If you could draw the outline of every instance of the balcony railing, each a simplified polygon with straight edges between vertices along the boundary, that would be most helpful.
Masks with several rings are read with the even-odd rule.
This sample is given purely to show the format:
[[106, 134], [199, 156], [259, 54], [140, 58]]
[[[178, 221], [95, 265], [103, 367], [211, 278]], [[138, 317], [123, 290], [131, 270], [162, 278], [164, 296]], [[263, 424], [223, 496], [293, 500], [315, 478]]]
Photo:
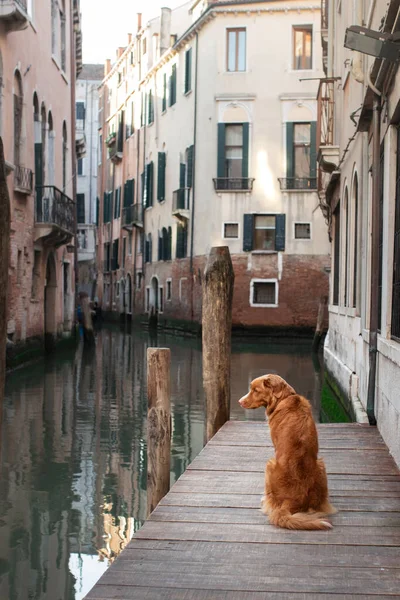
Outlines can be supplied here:
[[10, 31], [16, 31], [25, 29], [28, 25], [29, 21], [27, 10], [27, 0], [0, 0], [0, 21], [5, 21], [6, 29]]
[[75, 213], [75, 203], [69, 197], [54, 186], [36, 186], [35, 213], [35, 224], [43, 224], [52, 225], [60, 228], [72, 235], [74, 231]]
[[317, 99], [318, 105], [318, 112], [316, 140], [317, 158], [319, 164], [324, 172], [331, 172], [335, 169], [339, 159], [339, 147], [334, 145], [334, 136], [335, 92], [335, 78], [327, 78], [321, 80], [319, 85]]
[[317, 190], [317, 177], [309, 178], [298, 178], [292, 177], [294, 178], [279, 178], [278, 181], [279, 181], [281, 190]]
[[129, 228], [133, 226], [139, 227], [143, 227], [143, 206], [140, 202], [127, 207], [123, 208], [122, 215], [122, 227]]
[[215, 191], [252, 191], [253, 187], [254, 178], [213, 178], [214, 185]]
[[16, 164], [14, 172], [14, 188], [21, 193], [26, 194], [31, 194], [33, 190], [33, 173], [31, 169], [22, 167]]

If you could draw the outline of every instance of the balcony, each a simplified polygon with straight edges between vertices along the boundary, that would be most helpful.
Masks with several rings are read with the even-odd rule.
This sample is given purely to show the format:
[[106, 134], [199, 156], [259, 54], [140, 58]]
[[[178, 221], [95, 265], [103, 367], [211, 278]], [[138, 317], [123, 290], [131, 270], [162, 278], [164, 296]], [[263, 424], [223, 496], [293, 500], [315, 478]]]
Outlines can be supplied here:
[[92, 224], [79, 224], [78, 226], [76, 243], [77, 242], [78, 257], [78, 261], [89, 261], [95, 259], [96, 240], [95, 229], [96, 231], [96, 226]]
[[172, 214], [179, 220], [188, 220], [190, 215], [190, 188], [179, 188], [173, 192], [173, 199]]
[[317, 177], [309, 178], [298, 178], [294, 177], [292, 178], [278, 178], [280, 185], [280, 189], [284, 191], [291, 191], [295, 190], [298, 191], [312, 191], [317, 189]]
[[7, 31], [17, 31], [26, 29], [29, 23], [29, 18], [27, 10], [27, 0], [0, 0], [0, 22], [4, 23]]
[[70, 242], [74, 236], [75, 218], [75, 202], [54, 186], [36, 186], [35, 209], [35, 228], [34, 241], [42, 239], [43, 243], [56, 247], [58, 247]]
[[78, 160], [83, 158], [86, 154], [86, 137], [84, 133], [78, 133], [77, 131], [77, 137], [75, 142], [76, 152], [76, 159]]
[[317, 161], [321, 170], [327, 173], [331, 173], [336, 170], [339, 162], [339, 146], [334, 145], [334, 113], [335, 105], [334, 94], [335, 78], [328, 78], [320, 81], [317, 98], [318, 104], [317, 139]]
[[33, 173], [31, 169], [23, 167], [16, 165], [14, 171], [14, 191], [18, 192], [22, 194], [28, 195], [32, 194], [33, 190]]
[[143, 228], [143, 206], [140, 202], [127, 207], [123, 208], [122, 215], [122, 227], [127, 230], [132, 230], [132, 226], [133, 227]]
[[252, 191], [253, 187], [254, 178], [213, 178], [214, 185], [214, 189], [219, 192], [241, 192], [243, 191], [248, 192]]

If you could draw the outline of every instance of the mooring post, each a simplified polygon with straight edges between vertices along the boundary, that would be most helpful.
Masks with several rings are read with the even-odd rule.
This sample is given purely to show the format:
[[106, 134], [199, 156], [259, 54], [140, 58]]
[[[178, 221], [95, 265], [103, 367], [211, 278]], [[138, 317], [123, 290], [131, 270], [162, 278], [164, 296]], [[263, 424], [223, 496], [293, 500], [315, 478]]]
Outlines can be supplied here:
[[170, 485], [170, 459], [171, 437], [170, 400], [170, 348], [147, 348], [147, 384], [148, 406], [147, 431], [147, 515], [149, 516], [162, 498], [168, 493]]
[[323, 332], [323, 326], [326, 306], [328, 301], [328, 296], [322, 296], [320, 300], [318, 314], [317, 319], [317, 323], [313, 341], [312, 350], [315, 352], [317, 352]]
[[225, 422], [229, 420], [230, 410], [230, 372], [231, 348], [232, 303], [234, 282], [234, 273], [228, 246], [211, 248], [206, 267], [203, 285], [202, 324], [203, 383], [205, 394], [206, 422], [205, 433], [205, 441], [208, 442]]

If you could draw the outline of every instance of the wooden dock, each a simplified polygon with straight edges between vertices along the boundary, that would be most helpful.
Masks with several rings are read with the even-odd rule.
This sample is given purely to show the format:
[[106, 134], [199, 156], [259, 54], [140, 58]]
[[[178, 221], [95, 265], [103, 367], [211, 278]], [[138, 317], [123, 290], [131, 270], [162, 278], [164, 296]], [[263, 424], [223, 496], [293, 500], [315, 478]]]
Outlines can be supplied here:
[[331, 500], [340, 511], [332, 519], [334, 530], [326, 532], [292, 532], [270, 526], [265, 516], [258, 510], [263, 489], [265, 461], [274, 454], [266, 423], [230, 421], [226, 423], [187, 469], [126, 548], [87, 596], [87, 600], [262, 600], [292, 600], [386, 598], [400, 597], [400, 474], [376, 428], [357, 424], [339, 424], [319, 425], [320, 455], [326, 460]]

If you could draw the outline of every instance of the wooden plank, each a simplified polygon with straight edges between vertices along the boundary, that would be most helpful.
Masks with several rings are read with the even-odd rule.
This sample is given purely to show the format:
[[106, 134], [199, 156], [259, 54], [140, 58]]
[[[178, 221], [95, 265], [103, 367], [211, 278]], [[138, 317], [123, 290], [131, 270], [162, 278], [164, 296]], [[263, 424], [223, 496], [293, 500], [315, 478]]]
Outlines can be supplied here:
[[263, 544], [276, 543], [288, 544], [292, 543], [305, 544], [340, 544], [358, 546], [372, 545], [377, 546], [400, 546], [400, 527], [386, 527], [384, 533], [378, 528], [365, 526], [361, 527], [347, 527], [343, 530], [339, 528], [335, 528], [328, 532], [290, 531], [275, 527], [266, 523], [264, 527], [248, 524], [244, 525], [238, 524], [234, 526], [214, 523], [211, 528], [207, 523], [159, 522], [148, 520], [135, 535], [139, 539], [161, 539], [198, 541], [240, 542], [263, 543]]
[[[86, 600], [198, 600], [266, 600], [265, 592], [259, 592], [212, 590], [205, 590], [181, 588], [181, 589], [174, 588], [154, 587], [153, 588], [121, 585], [112, 586], [108, 585], [99, 584], [86, 596]], [[271, 592], [268, 593], [268, 600], [356, 600], [369, 597], [375, 600], [388, 600], [393, 598], [393, 596], [385, 595], [376, 595], [370, 596], [364, 592], [361, 596], [357, 594], [336, 594], [308, 593], [305, 599], [304, 593], [293, 591], [288, 594]]]
[[219, 561], [238, 565], [242, 564], [244, 555], [250, 561], [264, 566], [268, 557], [268, 565], [275, 564], [282, 564], [304, 566], [311, 564], [335, 568], [341, 567], [378, 568], [399, 568], [399, 553], [398, 548], [388, 547], [380, 547], [378, 553], [376, 547], [357, 547], [356, 552], [353, 546], [317, 545], [305, 545], [293, 544], [289, 545], [275, 544], [268, 545], [241, 543], [223, 545], [224, 552], [221, 552], [221, 542], [147, 540], [134, 538], [133, 542], [124, 550], [119, 560], [153, 560], [157, 562], [167, 560], [173, 555], [176, 561], [186, 560], [189, 555], [194, 561], [201, 562]]

